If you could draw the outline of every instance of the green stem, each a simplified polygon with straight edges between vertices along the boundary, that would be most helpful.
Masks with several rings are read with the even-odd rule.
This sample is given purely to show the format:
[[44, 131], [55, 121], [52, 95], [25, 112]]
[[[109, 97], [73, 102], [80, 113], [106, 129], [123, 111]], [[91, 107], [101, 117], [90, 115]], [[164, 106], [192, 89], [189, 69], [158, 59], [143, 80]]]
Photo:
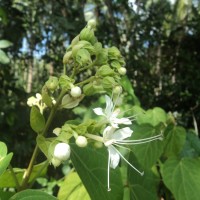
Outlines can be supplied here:
[[46, 167], [48, 166], [49, 162], [47, 159], [42, 166], [40, 168], [32, 180], [32, 182], [30, 186], [30, 189], [36, 180], [40, 175], [45, 168]]
[[[23, 177], [22, 183], [20, 187], [19, 186], [19, 190], [23, 190], [27, 188], [28, 182], [30, 178], [33, 168], [34, 164], [39, 152], [39, 148], [37, 144], [36, 146], [33, 153], [29, 164], [27, 169], [26, 169], [24, 174]], [[58, 108], [63, 97], [66, 92], [63, 89], [60, 94], [54, 107], [52, 108], [49, 116], [44, 129], [41, 135], [46, 136], [48, 132], [48, 130], [55, 115]]]
[[103, 143], [103, 137], [91, 134], [85, 134], [85, 136], [89, 138]]
[[63, 64], [63, 74], [66, 75], [66, 64]]
[[91, 64], [80, 69], [79, 72], [89, 69], [92, 67], [96, 64], [96, 60], [93, 60], [95, 61], [91, 63]]
[[8, 167], [10, 169], [11, 173], [16, 185], [17, 191], [19, 189], [20, 185], [15, 173], [10, 163]]
[[93, 81], [93, 80], [97, 77], [93, 76], [89, 78], [88, 79], [83, 81], [76, 84], [74, 85], [79, 86], [80, 86], [89, 82]]

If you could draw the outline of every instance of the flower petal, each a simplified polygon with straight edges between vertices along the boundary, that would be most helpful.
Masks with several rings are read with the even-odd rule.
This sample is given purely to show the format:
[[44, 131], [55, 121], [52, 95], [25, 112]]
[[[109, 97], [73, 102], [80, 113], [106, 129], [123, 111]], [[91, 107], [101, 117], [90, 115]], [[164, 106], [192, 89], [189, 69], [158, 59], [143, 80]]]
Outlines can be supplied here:
[[102, 108], [96, 108], [92, 110], [96, 113], [94, 114], [101, 115], [105, 115]]
[[130, 120], [127, 118], [122, 118], [118, 119], [120, 118], [116, 118], [112, 120], [114, 121], [113, 122], [117, 124], [121, 124], [130, 125], [132, 124], [131, 120]]
[[115, 147], [111, 146], [108, 146], [108, 149], [110, 157], [110, 167], [114, 169], [118, 166], [120, 160], [120, 156], [116, 150]]
[[129, 127], [125, 127], [125, 128], [120, 129], [114, 132], [112, 136], [112, 139], [119, 140], [125, 140], [123, 139], [127, 138], [131, 136], [133, 132]]
[[109, 118], [112, 112], [113, 108], [113, 103], [111, 99], [108, 95], [105, 95], [106, 102], [106, 106], [105, 113], [107, 116]]

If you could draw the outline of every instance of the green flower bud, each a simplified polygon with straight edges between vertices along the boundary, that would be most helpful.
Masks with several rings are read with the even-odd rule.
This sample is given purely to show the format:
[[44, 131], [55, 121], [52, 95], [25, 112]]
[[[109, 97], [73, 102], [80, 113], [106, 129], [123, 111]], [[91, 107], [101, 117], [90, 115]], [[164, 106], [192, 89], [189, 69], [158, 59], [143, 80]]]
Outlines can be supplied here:
[[76, 98], [81, 96], [82, 92], [80, 87], [76, 86], [72, 88], [70, 93], [72, 97], [75, 97]]
[[53, 131], [53, 132], [56, 136], [60, 135], [61, 131], [61, 128], [55, 128]]
[[89, 20], [87, 24], [89, 28], [95, 28], [96, 26], [96, 20], [94, 19], [90, 19], [92, 20]]
[[72, 51], [67, 51], [69, 52], [66, 52], [63, 58], [63, 63], [66, 64], [68, 63], [72, 55]]
[[86, 147], [88, 143], [87, 138], [83, 136], [79, 136], [76, 138], [76, 142], [77, 146], [82, 147]]
[[115, 72], [114, 73], [114, 69], [113, 71], [108, 65], [104, 65], [102, 66], [98, 69], [97, 74], [104, 77], [105, 76], [113, 76]]
[[58, 167], [61, 163], [62, 162], [58, 159], [54, 157], [53, 157], [51, 161], [51, 162], [54, 167]]
[[110, 60], [115, 59], [119, 59], [117, 58], [121, 57], [121, 54], [119, 50], [117, 49], [119, 48], [113, 47], [112, 47], [108, 49], [108, 55], [109, 59], [112, 59]]
[[122, 67], [121, 66], [118, 70], [119, 74], [124, 75], [125, 75], [127, 71], [126, 68]]
[[56, 77], [50, 76], [49, 79], [45, 84], [45, 86], [51, 91], [55, 91], [53, 90], [57, 89], [59, 82], [58, 83], [58, 78]]
[[82, 99], [83, 99], [84, 95], [82, 95], [78, 98], [75, 98], [68, 94], [64, 96], [62, 100], [61, 107], [63, 108], [70, 109], [76, 107]]
[[85, 40], [90, 42], [94, 42], [93, 41], [95, 38], [94, 34], [94, 30], [88, 27], [84, 28], [80, 33], [80, 38], [81, 40]]
[[122, 93], [122, 87], [120, 86], [115, 86], [113, 90], [113, 93], [116, 94], [117, 94], [117, 95]]
[[107, 63], [108, 59], [108, 53], [107, 49], [103, 49], [96, 55], [96, 59], [95, 64], [98, 65], [103, 65]]
[[90, 54], [86, 49], [79, 49], [76, 55], [76, 62], [78, 62], [81, 66], [92, 62]]
[[71, 45], [73, 47], [75, 45], [79, 42], [79, 35], [78, 35], [72, 40]]

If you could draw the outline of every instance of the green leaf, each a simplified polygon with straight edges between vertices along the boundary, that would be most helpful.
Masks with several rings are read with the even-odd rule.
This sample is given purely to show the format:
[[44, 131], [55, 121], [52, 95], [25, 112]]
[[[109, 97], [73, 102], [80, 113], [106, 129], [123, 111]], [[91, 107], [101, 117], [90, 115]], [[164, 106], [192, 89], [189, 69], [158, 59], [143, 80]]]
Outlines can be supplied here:
[[175, 156], [179, 154], [185, 143], [186, 137], [186, 132], [184, 128], [182, 127], [177, 126], [173, 126], [166, 129], [165, 134], [166, 138], [165, 139], [165, 144], [164, 155], [169, 157], [171, 156]]
[[78, 175], [76, 172], [72, 172], [68, 175], [67, 175], [64, 181], [61, 185], [58, 194], [58, 199], [61, 200], [73, 200], [77, 199], [86, 200], [90, 200], [90, 198], [87, 192]]
[[56, 198], [42, 191], [35, 190], [31, 189], [27, 189], [27, 190], [22, 191], [16, 194], [9, 199], [11, 200], [56, 200]]
[[42, 152], [43, 152], [48, 159], [51, 160], [51, 156], [49, 152], [49, 149], [52, 143], [55, 139], [56, 138], [46, 138], [40, 135], [38, 135], [37, 138], [37, 144]]
[[107, 171], [108, 153], [105, 148], [95, 149], [91, 147], [81, 148], [80, 148], [75, 145], [71, 145], [71, 159], [81, 179], [91, 198], [91, 199], [98, 200], [121, 200], [123, 197], [123, 188], [122, 184], [121, 175], [119, 169], [113, 169], [115, 170], [110, 169], [110, 184], [111, 190], [109, 193], [107, 190]]
[[0, 200], [9, 200], [11, 196], [12, 196], [16, 193], [13, 192], [7, 191], [2, 190], [4, 189], [0, 189]]
[[[128, 184], [129, 182], [131, 200], [144, 200], [142, 199], [154, 200], [158, 199], [157, 194], [157, 188], [159, 180], [153, 173], [150, 169], [144, 171], [144, 175], [142, 176], [132, 168], [129, 165], [128, 167]], [[129, 162], [133, 163], [133, 164], [137, 169], [141, 169], [138, 166], [137, 160], [133, 154], [131, 153], [129, 157]]]
[[8, 64], [10, 61], [10, 60], [6, 54], [5, 52], [0, 49], [0, 63], [4, 64]]
[[162, 122], [165, 123], [167, 119], [167, 115], [164, 110], [158, 107], [154, 107], [156, 108], [150, 109], [143, 114], [141, 114], [137, 116], [137, 120], [138, 124], [143, 124], [147, 123], [153, 125], [151, 126], [156, 126], [160, 123]]
[[[142, 144], [132, 145], [130, 147], [136, 156], [139, 162], [144, 168], [144, 169], [148, 169], [152, 167], [156, 162], [159, 158], [163, 151], [163, 141], [159, 140], [155, 140], [147, 143]], [[156, 127], [146, 124], [145, 124], [137, 126], [137, 124], [133, 129], [134, 132], [133, 133], [131, 138], [129, 138], [135, 140], [142, 139], [143, 139], [161, 134], [160, 126]]]
[[181, 157], [196, 157], [200, 156], [200, 140], [198, 136], [191, 130], [189, 130], [186, 135], [186, 141], [182, 150], [181, 151]]
[[161, 169], [161, 173], [163, 178], [163, 180], [166, 185], [173, 194], [176, 200], [199, 200], [200, 194], [200, 159], [186, 158], [184, 158], [180, 160], [176, 159], [170, 159], [166, 161]]
[[0, 161], [1, 159], [1, 158], [7, 155], [7, 148], [6, 144], [0, 141]]
[[[14, 188], [16, 187], [15, 180], [14, 181], [13, 176], [10, 170], [6, 170], [0, 177], [0, 188], [10, 188], [10, 187]], [[44, 162], [34, 166], [31, 175], [29, 182], [29, 183], [32, 182], [36, 175], [40, 174], [40, 176], [44, 176], [46, 173], [47, 169], [46, 162]], [[22, 183], [23, 176], [25, 171], [25, 169], [15, 168], [13, 168], [15, 174], [20, 184]], [[45, 169], [44, 167], [45, 165]], [[41, 170], [42, 168], [42, 172]]]
[[0, 157], [0, 175], [4, 173], [10, 163], [11, 159], [12, 159], [13, 153], [10, 153], [4, 157]]
[[13, 45], [10, 41], [6, 40], [0, 40], [0, 48], [7, 48]]
[[130, 81], [127, 76], [123, 76], [120, 81], [120, 82], [122, 85], [122, 86], [126, 92], [130, 95], [133, 101], [134, 105], [138, 105], [139, 107], [140, 103], [140, 102], [136, 95], [135, 95], [133, 87]]
[[31, 110], [30, 117], [30, 123], [31, 127], [35, 132], [39, 134], [40, 133], [42, 132], [45, 126], [45, 120], [44, 116], [40, 113], [39, 109], [35, 106], [33, 106]]

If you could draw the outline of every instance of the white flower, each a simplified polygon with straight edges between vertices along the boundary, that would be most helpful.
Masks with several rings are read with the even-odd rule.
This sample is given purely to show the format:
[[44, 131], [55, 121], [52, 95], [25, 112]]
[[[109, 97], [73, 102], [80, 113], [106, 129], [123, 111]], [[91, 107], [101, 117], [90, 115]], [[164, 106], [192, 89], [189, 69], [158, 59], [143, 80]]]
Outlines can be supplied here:
[[103, 116], [104, 116], [109, 123], [110, 123], [112, 127], [116, 128], [120, 127], [117, 125], [122, 124], [128, 125], [132, 124], [131, 120], [128, 118], [118, 118], [118, 116], [120, 113], [120, 109], [115, 109], [115, 106], [112, 101], [110, 97], [106, 95], [105, 94], [106, 103], [106, 107], [104, 111], [103, 109], [99, 107], [92, 110], [98, 115]]
[[135, 170], [141, 175], [145, 174], [143, 173], [145, 172], [141, 172], [132, 165], [120, 152], [116, 147], [125, 148], [127, 148], [120, 145], [129, 145], [140, 144], [149, 142], [160, 139], [161, 141], [162, 137], [162, 134], [143, 139], [137, 140], [124, 140], [127, 138], [131, 136], [133, 132], [129, 127], [127, 127], [120, 129], [116, 129], [110, 126], [107, 127], [106, 127], [103, 133], [103, 142], [106, 147], [107, 147], [108, 151], [108, 169], [107, 173], [108, 178], [107, 183], [108, 187], [108, 191], [110, 191], [110, 167], [114, 169], [118, 166], [120, 159], [120, 157]]
[[32, 107], [33, 106], [37, 106], [39, 109], [41, 114], [42, 114], [44, 109], [46, 108], [46, 104], [44, 103], [43, 103], [41, 94], [40, 93], [36, 93], [36, 97], [32, 96], [29, 98], [28, 98], [27, 102], [28, 106]]

